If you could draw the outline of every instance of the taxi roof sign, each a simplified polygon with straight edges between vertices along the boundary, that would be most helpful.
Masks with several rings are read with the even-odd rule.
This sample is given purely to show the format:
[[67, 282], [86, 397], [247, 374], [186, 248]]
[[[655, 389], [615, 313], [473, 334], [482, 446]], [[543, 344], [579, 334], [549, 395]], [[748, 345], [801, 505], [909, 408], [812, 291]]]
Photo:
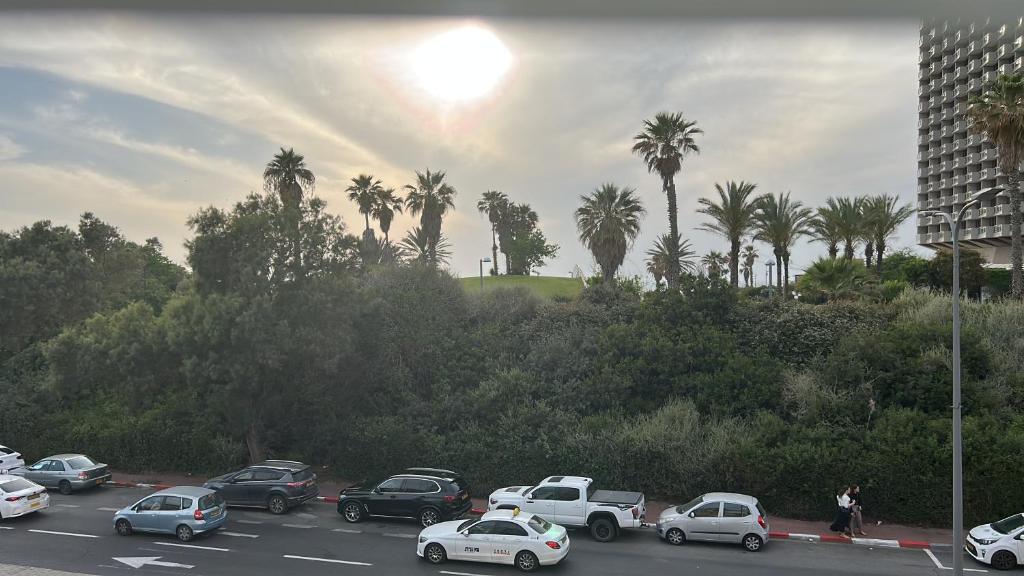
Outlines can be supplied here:
[[518, 516], [520, 512], [520, 508], [517, 506], [513, 509], [512, 516], [513, 517], [514, 517]]

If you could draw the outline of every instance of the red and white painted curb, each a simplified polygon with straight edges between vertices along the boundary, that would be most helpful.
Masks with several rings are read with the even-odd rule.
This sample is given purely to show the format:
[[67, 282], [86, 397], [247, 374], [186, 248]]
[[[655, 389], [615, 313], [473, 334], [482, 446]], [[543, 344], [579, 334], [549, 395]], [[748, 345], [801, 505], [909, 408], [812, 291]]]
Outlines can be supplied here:
[[897, 540], [866, 538], [848, 538], [832, 534], [807, 534], [783, 532], [769, 532], [769, 539], [788, 540], [810, 542], [823, 542], [851, 544], [878, 547], [920, 549], [927, 549], [934, 545], [927, 542], [911, 540]]

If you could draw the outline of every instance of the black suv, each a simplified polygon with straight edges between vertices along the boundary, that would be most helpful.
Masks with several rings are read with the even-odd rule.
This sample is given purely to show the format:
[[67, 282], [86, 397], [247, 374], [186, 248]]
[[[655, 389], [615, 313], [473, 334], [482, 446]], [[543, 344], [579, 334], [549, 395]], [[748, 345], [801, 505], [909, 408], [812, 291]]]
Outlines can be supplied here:
[[415, 518], [425, 527], [441, 522], [458, 518], [471, 510], [472, 504], [467, 483], [457, 472], [431, 468], [409, 468], [404, 472], [378, 482], [368, 482], [342, 490], [339, 495], [338, 511], [348, 522], [358, 522], [369, 516], [379, 516]]
[[261, 507], [269, 509], [273, 514], [283, 514], [290, 508], [316, 497], [319, 493], [316, 477], [308, 465], [299, 462], [279, 460], [270, 460], [248, 467], [242, 470], [213, 478], [204, 483], [204, 487], [217, 491], [230, 506]]

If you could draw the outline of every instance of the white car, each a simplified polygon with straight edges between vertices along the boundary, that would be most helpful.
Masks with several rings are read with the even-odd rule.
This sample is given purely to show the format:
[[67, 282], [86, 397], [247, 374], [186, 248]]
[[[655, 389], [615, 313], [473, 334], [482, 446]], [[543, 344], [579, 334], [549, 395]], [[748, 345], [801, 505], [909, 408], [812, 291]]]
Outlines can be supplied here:
[[5, 474], [10, 470], [24, 466], [25, 464], [21, 454], [14, 450], [0, 444], [0, 474]]
[[531, 572], [542, 566], [558, 564], [568, 554], [570, 542], [565, 528], [551, 523], [536, 515], [515, 509], [487, 512], [479, 519], [462, 520], [439, 523], [424, 529], [418, 537], [417, 555], [436, 565], [447, 560], [461, 560], [515, 565], [520, 571]]
[[1024, 532], [1024, 514], [1016, 514], [1000, 521], [975, 527], [969, 532], [965, 545], [965, 550], [978, 561], [990, 565], [994, 568], [1002, 570], [1011, 569], [1024, 562]]
[[49, 496], [45, 488], [31, 481], [18, 476], [6, 474], [0, 474], [0, 519], [19, 517], [29, 513], [49, 508]]

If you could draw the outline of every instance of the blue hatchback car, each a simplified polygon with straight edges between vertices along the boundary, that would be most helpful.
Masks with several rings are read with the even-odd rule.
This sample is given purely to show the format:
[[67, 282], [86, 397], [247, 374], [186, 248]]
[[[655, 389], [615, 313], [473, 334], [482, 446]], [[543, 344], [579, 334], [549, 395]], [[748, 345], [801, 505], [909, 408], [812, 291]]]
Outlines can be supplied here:
[[221, 527], [227, 520], [227, 505], [217, 492], [206, 488], [191, 486], [182, 486], [162, 490], [144, 498], [130, 506], [116, 512], [113, 519], [115, 530], [119, 535], [127, 536], [136, 531], [169, 534], [175, 534], [180, 541], [189, 542], [197, 535], [213, 531]]

